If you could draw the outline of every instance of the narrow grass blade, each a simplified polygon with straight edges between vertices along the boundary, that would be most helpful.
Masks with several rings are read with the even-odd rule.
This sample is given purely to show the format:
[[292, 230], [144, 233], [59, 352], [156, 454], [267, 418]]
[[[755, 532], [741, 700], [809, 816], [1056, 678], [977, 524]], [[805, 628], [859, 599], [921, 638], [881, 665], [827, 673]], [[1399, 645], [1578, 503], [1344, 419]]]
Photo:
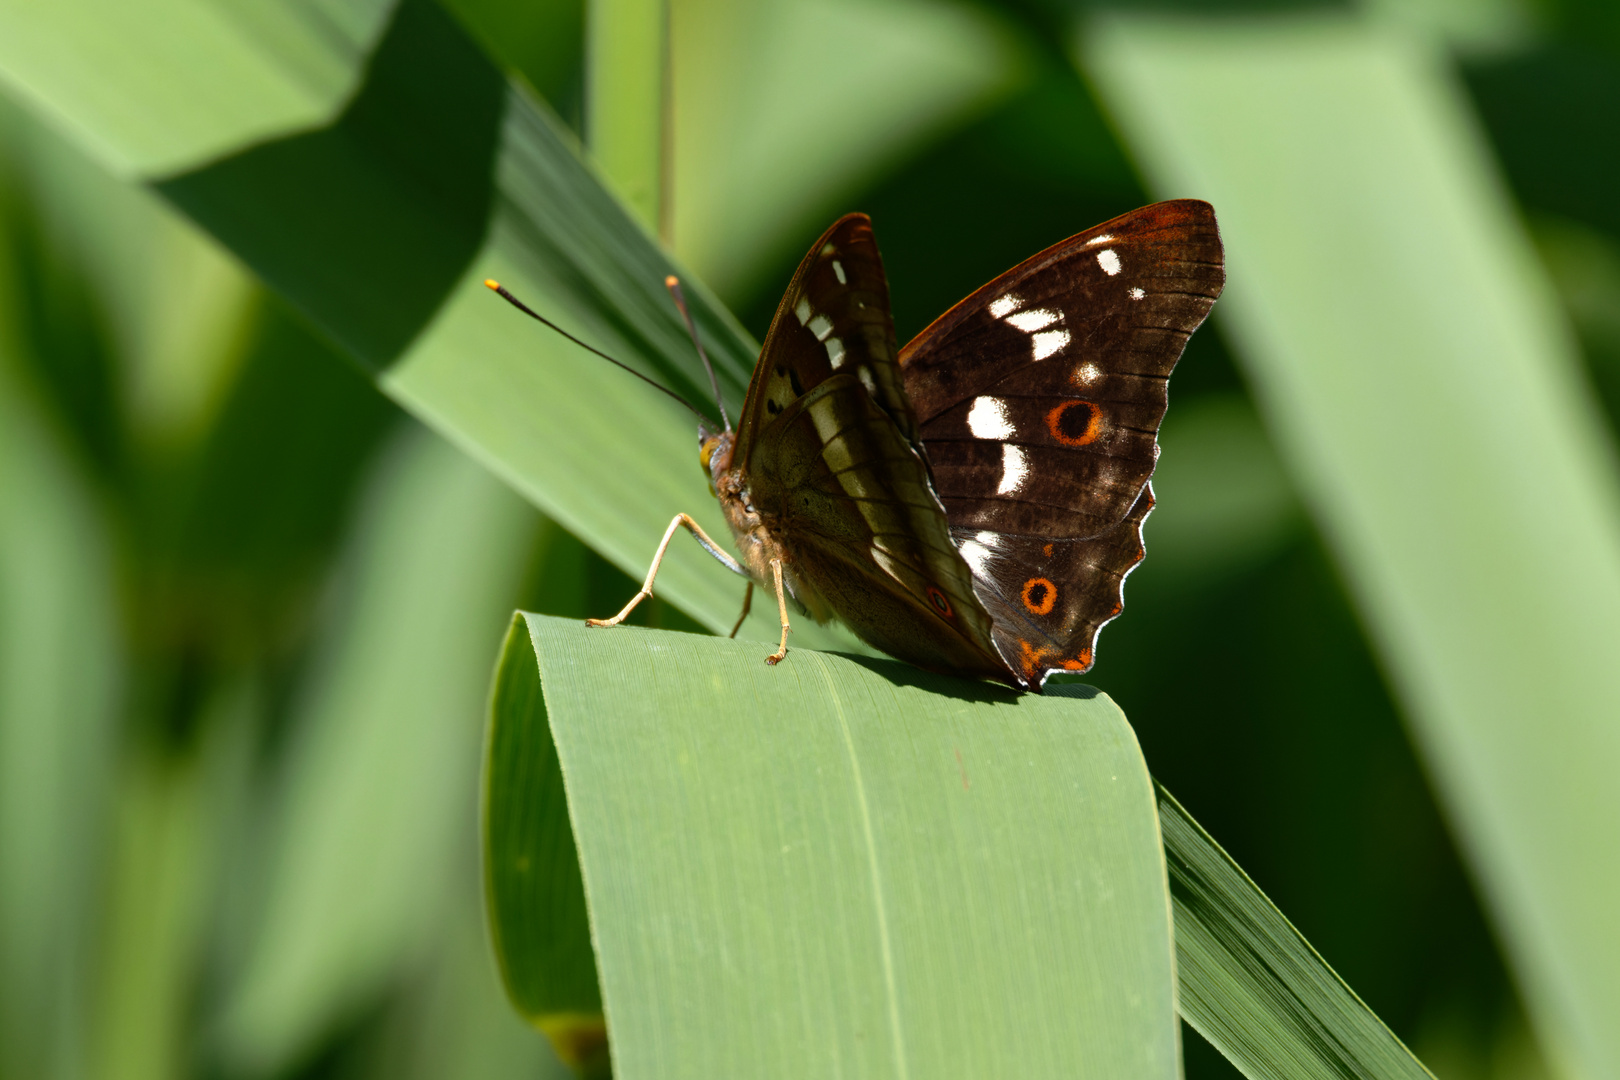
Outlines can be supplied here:
[[1085, 60], [1161, 193], [1209, 198], [1219, 212], [1232, 274], [1221, 306], [1272, 430], [1338, 558], [1501, 933], [1543, 1046], [1575, 1076], [1620, 1076], [1620, 919], [1612, 899], [1620, 890], [1620, 662], [1620, 472], [1549, 288], [1444, 60], [1417, 43], [1346, 19], [1227, 23], [1123, 20], [1104, 23], [1084, 47]]
[[861, 207], [851, 202], [870, 181], [1014, 90], [1033, 64], [1007, 25], [986, 7], [913, 0], [685, 0], [671, 7], [673, 58], [673, 243], [680, 257], [731, 303], [784, 287], [785, 281], [761, 280], [772, 264], [794, 265], [807, 242], [839, 215]]
[[467, 815], [476, 787], [481, 693], [501, 611], [516, 593], [539, 517], [493, 478], [427, 432], [417, 429], [406, 434], [376, 474], [372, 498], [349, 555], [346, 594], [294, 719], [291, 746], [272, 806], [251, 945], [224, 1013], [220, 1046], [227, 1060], [250, 1074], [269, 1074], [305, 1055], [330, 1026], [373, 997], [427, 950], [448, 907], [459, 858], [472, 840]]
[[1161, 785], [1158, 800], [1173, 905], [1182, 1016], [1252, 1080], [1286, 1077], [1290, 1080], [1432, 1080], [1431, 1075], [1336, 974], [1238, 866]]
[[538, 1025], [591, 1007], [585, 909], [618, 1080], [657, 1076], [888, 1077], [976, 1076], [1165, 1078], [1179, 1075], [1172, 949], [1162, 856], [1151, 785], [1129, 726], [1109, 699], [1081, 686], [1040, 697], [927, 675], [905, 665], [797, 650], [772, 669], [758, 644], [635, 629], [589, 630], [561, 619], [516, 618], [496, 683], [485, 794], [486, 870], [495, 940], [514, 1000]]
[[658, 233], [667, 207], [666, 156], [669, 150], [669, 0], [589, 0], [586, 28], [586, 136], [593, 156], [626, 205], [649, 232]]
[[117, 584], [112, 553], [104, 542], [106, 523], [85, 479], [20, 384], [13, 313], [0, 303], [0, 683], [0, 1073], [19, 1076], [70, 1076], [88, 1038], [94, 971], [81, 947], [99, 923], [97, 872], [108, 839], [103, 818], [118, 745], [119, 706], [126, 661], [117, 628]]

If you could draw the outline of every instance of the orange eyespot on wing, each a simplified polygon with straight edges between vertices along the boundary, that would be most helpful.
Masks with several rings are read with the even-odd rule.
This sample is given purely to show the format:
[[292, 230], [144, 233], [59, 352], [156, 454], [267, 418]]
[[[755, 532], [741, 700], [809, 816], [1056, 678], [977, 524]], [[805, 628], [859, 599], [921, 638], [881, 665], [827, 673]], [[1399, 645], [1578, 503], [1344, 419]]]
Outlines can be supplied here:
[[954, 611], [946, 595], [938, 587], [928, 586], [927, 593], [930, 601], [936, 612], [947, 619], [953, 617]]
[[1100, 426], [1100, 410], [1092, 403], [1080, 400], [1069, 400], [1051, 409], [1046, 416], [1046, 424], [1051, 435], [1063, 445], [1075, 447], [1088, 445], [1096, 439]]
[[1032, 578], [1024, 583], [1021, 593], [1022, 602], [1029, 612], [1039, 615], [1045, 615], [1051, 612], [1057, 600], [1057, 589], [1051, 581], [1045, 578]]

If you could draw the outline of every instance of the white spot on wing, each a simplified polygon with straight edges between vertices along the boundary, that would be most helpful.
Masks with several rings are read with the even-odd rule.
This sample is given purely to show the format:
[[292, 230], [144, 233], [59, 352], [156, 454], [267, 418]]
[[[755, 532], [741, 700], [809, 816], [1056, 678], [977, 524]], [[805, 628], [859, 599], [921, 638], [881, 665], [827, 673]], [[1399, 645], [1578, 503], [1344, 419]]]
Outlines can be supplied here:
[[990, 549], [976, 540], [965, 540], [959, 546], [959, 552], [977, 576], [984, 577], [989, 577], [987, 566], [994, 554]]
[[841, 429], [833, 400], [829, 397], [823, 397], [814, 401], [810, 406], [811, 417], [819, 439], [825, 446], [833, 441]]
[[1112, 276], [1117, 275], [1121, 269], [1121, 263], [1118, 255], [1113, 249], [1107, 249], [1098, 253], [1097, 260], [1099, 265], [1107, 275]]
[[967, 421], [971, 432], [976, 438], [990, 440], [1006, 439], [1014, 433], [1014, 427], [1007, 417], [1005, 402], [993, 397], [981, 396], [976, 398], [967, 416]]
[[815, 335], [818, 341], [825, 341], [832, 330], [833, 326], [832, 320], [825, 315], [816, 315], [806, 323], [807, 328]]
[[847, 280], [845, 272], [839, 260], [833, 260], [832, 265], [833, 269], [838, 281], [842, 285], [847, 285]]
[[1129, 297], [1134, 300], [1142, 300], [1145, 296], [1145, 291], [1139, 287], [1134, 287], [1129, 290]]
[[1032, 333], [1041, 330], [1055, 322], [1062, 321], [1063, 316], [1061, 312], [1053, 309], [1037, 308], [1011, 315], [1005, 319], [1007, 323], [1026, 333]]
[[1114, 238], [1112, 234], [1105, 234], [1094, 238], [1086, 243], [1088, 247], [1097, 244], [1111, 242]]
[[993, 551], [999, 548], [1002, 540], [1001, 534], [985, 530], [977, 533], [974, 539], [981, 545]]
[[1068, 331], [1060, 329], [1034, 334], [1031, 339], [1034, 360], [1042, 360], [1064, 349], [1070, 343], [1070, 335]]
[[835, 370], [842, 366], [846, 358], [846, 351], [840, 338], [830, 336], [825, 343], [831, 366]]
[[857, 368], [857, 372], [859, 379], [870, 395], [875, 398], [877, 394], [875, 383], [872, 371], [868, 365], [862, 364]]
[[802, 325], [806, 323], [810, 318], [813, 310], [807, 298], [801, 297], [795, 306], [795, 314]]
[[1087, 362], [1076, 367], [1073, 378], [1075, 382], [1081, 385], [1089, 385], [1096, 382], [1102, 375], [1101, 369], [1095, 363]]
[[989, 308], [991, 316], [1000, 319], [1022, 306], [1023, 300], [1014, 294], [1008, 293], [990, 303]]
[[[854, 463], [848, 444], [842, 437], [836, 437], [824, 442], [822, 450], [822, 456], [829, 469], [836, 473], [852, 468]], [[821, 422], [817, 419], [818, 429]]]
[[1002, 473], [996, 494], [1012, 494], [1017, 492], [1027, 477], [1028, 467], [1023, 447], [1005, 442], [1002, 446]]

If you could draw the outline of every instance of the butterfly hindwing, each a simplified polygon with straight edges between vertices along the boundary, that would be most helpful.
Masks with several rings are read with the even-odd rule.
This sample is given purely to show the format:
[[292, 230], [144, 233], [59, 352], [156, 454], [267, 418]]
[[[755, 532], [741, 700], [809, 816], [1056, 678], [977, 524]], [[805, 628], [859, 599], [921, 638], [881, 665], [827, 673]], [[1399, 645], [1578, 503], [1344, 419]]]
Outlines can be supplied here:
[[794, 577], [870, 644], [924, 668], [1006, 679], [1006, 673], [991, 642], [991, 619], [976, 596], [971, 573], [952, 540], [943, 509], [930, 488], [925, 462], [857, 377], [839, 373], [794, 401], [760, 431], [748, 462], [752, 503], [788, 551]]
[[1038, 688], [1049, 671], [1085, 672], [1093, 665], [1098, 631], [1123, 609], [1123, 580], [1144, 556], [1141, 527], [1153, 504], [1151, 483], [1145, 487], [1125, 519], [1101, 536], [1069, 540], [956, 528], [951, 530], [974, 573], [976, 592], [994, 621], [993, 639], [1004, 660], [1026, 682]]
[[1094, 537], [1112, 529], [1132, 511], [1157, 459], [1156, 434], [1167, 404], [1167, 380], [1190, 334], [1203, 321], [1224, 283], [1221, 245], [1212, 209], [1204, 202], [1181, 200], [1141, 208], [1055, 245], [983, 287], [924, 330], [900, 355], [905, 384], [933, 470], [936, 486], [955, 528], [1058, 538]]

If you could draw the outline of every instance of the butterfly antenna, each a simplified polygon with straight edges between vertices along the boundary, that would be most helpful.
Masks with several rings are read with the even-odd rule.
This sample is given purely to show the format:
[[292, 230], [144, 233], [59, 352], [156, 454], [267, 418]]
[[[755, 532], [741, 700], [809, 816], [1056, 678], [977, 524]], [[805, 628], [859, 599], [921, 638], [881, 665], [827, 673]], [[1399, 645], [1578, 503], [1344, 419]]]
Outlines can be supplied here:
[[484, 284], [511, 305], [582, 348], [606, 360], [672, 398], [706, 424], [709, 419], [673, 391], [575, 336], [530, 308], [494, 279], [486, 279]]
[[720, 413], [725, 431], [731, 431], [731, 426], [723, 402], [716, 374], [698, 336], [693, 319], [684, 298], [679, 279], [672, 274], [665, 278], [665, 283], [682, 315], [692, 341], [708, 374], [715, 400]]

